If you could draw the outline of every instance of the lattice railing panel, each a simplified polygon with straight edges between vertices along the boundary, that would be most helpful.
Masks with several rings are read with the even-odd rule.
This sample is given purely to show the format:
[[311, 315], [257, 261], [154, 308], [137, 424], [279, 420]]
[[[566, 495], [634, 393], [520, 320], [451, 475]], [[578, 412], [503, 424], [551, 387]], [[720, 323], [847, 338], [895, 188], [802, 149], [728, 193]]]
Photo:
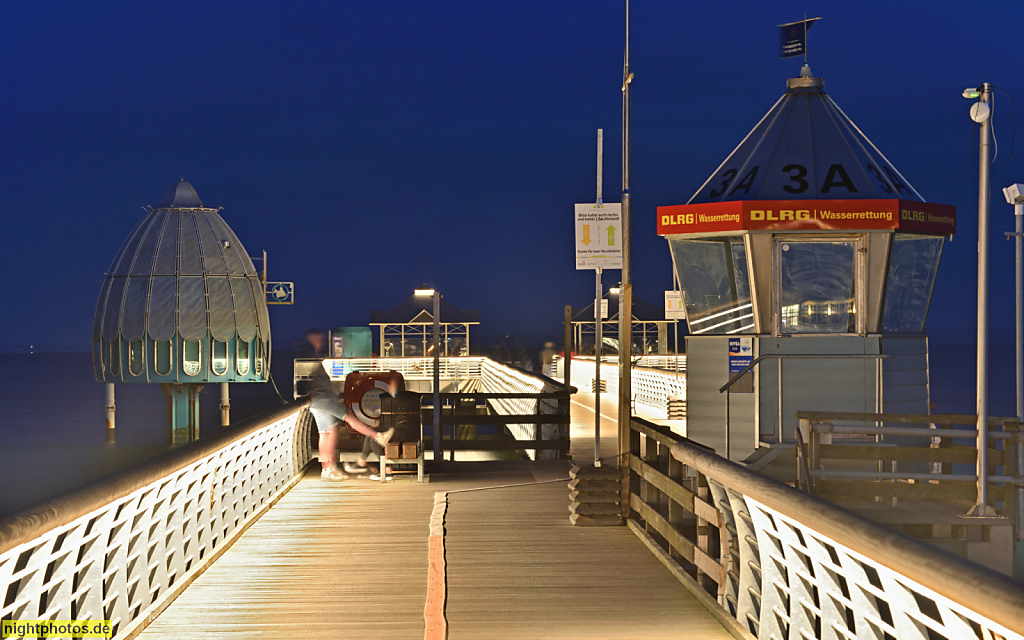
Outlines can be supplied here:
[[[697, 594], [742, 636], [745, 631], [762, 640], [887, 640], [987, 640], [1024, 639], [1024, 586], [1005, 575], [965, 560], [724, 459], [711, 450], [644, 420], [631, 420], [630, 499], [630, 527]], [[670, 443], [674, 467], [661, 468], [643, 453], [654, 441], [660, 446]], [[702, 486], [711, 490], [706, 498]]]
[[[124, 486], [122, 477], [86, 489], [81, 497], [75, 494], [0, 522], [0, 594], [3, 598], [0, 619], [112, 620], [115, 638], [128, 634], [171, 597], [174, 589], [202, 570], [213, 554], [281, 493], [312, 457], [309, 449], [310, 423], [307, 411], [298, 405], [291, 411], [233, 441], [164, 474], [155, 470], [150, 479], [120, 496], [115, 492]], [[61, 507], [71, 510], [84, 503], [97, 505], [75, 518], [46, 530], [38, 523], [61, 519]], [[135, 467], [133, 479], [147, 476], [147, 464], [156, 469], [161, 460]]]
[[[484, 359], [481, 368], [481, 388], [484, 393], [550, 393], [563, 391], [563, 387], [553, 381], [512, 368], [489, 359]], [[554, 399], [512, 398], [493, 398], [488, 401], [495, 413], [506, 415], [541, 415], [558, 413], [558, 401]], [[533, 440], [538, 438], [547, 440], [568, 437], [566, 425], [552, 424], [508, 424], [508, 428], [517, 440]], [[550, 450], [539, 453], [542, 458], [556, 458], [558, 453]]]

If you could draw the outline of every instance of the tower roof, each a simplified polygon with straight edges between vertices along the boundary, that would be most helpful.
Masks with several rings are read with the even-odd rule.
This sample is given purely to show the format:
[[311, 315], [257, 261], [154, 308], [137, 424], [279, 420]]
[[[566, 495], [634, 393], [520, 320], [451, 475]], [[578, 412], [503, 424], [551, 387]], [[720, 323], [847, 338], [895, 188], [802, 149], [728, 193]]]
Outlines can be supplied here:
[[804, 65], [799, 77], [787, 80], [787, 91], [690, 199], [688, 204], [746, 200], [898, 199], [924, 202], [922, 197], [824, 91], [824, 79], [812, 77], [809, 66]]

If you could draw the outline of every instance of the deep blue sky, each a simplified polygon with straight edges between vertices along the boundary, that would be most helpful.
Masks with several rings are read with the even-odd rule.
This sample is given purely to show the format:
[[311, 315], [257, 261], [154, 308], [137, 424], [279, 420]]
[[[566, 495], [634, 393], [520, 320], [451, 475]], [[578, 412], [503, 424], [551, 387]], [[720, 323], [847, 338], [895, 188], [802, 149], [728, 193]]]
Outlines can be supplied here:
[[[593, 295], [593, 273], [573, 268], [573, 202], [593, 201], [596, 128], [605, 128], [605, 201], [620, 199], [622, 2], [527, 0], [516, 2], [61, 2], [16, 0], [0, 5], [0, 171], [4, 313], [0, 322], [0, 346], [23, 348], [30, 344], [88, 348], [95, 304], [106, 268], [136, 222], [181, 176], [192, 183], [207, 206], [218, 206], [251, 255], [268, 251], [270, 280], [295, 281], [297, 304], [270, 309], [276, 346], [286, 346], [308, 326], [366, 325], [371, 310], [391, 308], [423, 283], [434, 285], [455, 305], [481, 311], [481, 333], [558, 337], [563, 305], [585, 306]], [[633, 87], [632, 161], [634, 284], [638, 295], [658, 305], [672, 283], [666, 242], [655, 234], [655, 207], [685, 202], [785, 90], [785, 79], [797, 74], [802, 59], [779, 60], [777, 24], [822, 15], [810, 33], [810, 66], [837, 103], [928, 200], [957, 205], [960, 231], [944, 255], [928, 329], [974, 328], [977, 230], [977, 139], [961, 89], [989, 80], [1024, 106], [1024, 71], [1019, 46], [1023, 10], [1019, 2], [704, 2], [633, 2], [631, 40]], [[1011, 158], [1012, 111], [1005, 93], [997, 92], [994, 123], [1000, 150], [992, 171], [993, 325], [1012, 327], [1012, 243], [1001, 239], [1014, 223], [999, 189], [1024, 178], [1024, 165]]]

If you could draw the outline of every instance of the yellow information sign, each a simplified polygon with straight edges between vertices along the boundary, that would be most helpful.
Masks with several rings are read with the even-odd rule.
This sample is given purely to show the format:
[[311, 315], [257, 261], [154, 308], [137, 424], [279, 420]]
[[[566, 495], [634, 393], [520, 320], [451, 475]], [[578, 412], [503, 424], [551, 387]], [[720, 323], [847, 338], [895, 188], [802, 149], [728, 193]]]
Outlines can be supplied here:
[[576, 270], [581, 270], [602, 268], [621, 269], [623, 252], [621, 244], [622, 228], [621, 203], [607, 203], [600, 205], [593, 203], [576, 203], [575, 210]]

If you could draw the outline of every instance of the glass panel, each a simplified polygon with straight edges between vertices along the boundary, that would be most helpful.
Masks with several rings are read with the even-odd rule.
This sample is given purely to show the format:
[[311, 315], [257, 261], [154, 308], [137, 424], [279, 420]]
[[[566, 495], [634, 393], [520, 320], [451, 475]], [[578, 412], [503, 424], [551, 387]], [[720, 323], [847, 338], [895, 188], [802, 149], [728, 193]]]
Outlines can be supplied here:
[[923, 333], [942, 248], [944, 237], [920, 236], [898, 234], [894, 237], [887, 281], [882, 327], [883, 333]]
[[689, 328], [692, 334], [717, 334], [754, 333], [755, 326], [750, 294], [749, 275], [743, 239], [739, 237], [732, 238], [669, 240], [670, 248], [677, 268], [683, 294]]
[[804, 242], [782, 241], [779, 246], [780, 289], [780, 332], [784, 334], [803, 333], [852, 333], [856, 331], [856, 313], [854, 297], [856, 242]]
[[264, 365], [264, 351], [263, 344], [258, 335], [256, 338], [256, 350], [255, 357], [254, 372], [257, 377], [262, 377]]
[[144, 352], [144, 342], [139, 340], [129, 343], [129, 365], [130, 373], [134, 376], [139, 376], [143, 374], [145, 369]]
[[171, 374], [173, 361], [172, 354], [172, 344], [170, 340], [166, 340], [154, 343], [154, 370], [157, 375], [164, 376]]
[[236, 369], [239, 375], [243, 376], [248, 374], [250, 367], [250, 343], [238, 340], [240, 341], [236, 341]]
[[104, 357], [104, 344], [101, 338], [98, 338], [99, 341], [93, 343], [93, 364], [95, 376], [98, 380], [106, 381], [107, 367], [107, 363]]
[[215, 375], [224, 375], [228, 369], [227, 358], [227, 344], [224, 342], [213, 340], [212, 345], [211, 367], [212, 371]]
[[200, 343], [196, 341], [186, 341], [183, 341], [183, 374], [190, 376], [195, 376], [200, 372], [201, 366], [201, 350]]
[[120, 338], [114, 341], [109, 343], [110, 355], [109, 362], [111, 374], [116, 377], [121, 377]]

